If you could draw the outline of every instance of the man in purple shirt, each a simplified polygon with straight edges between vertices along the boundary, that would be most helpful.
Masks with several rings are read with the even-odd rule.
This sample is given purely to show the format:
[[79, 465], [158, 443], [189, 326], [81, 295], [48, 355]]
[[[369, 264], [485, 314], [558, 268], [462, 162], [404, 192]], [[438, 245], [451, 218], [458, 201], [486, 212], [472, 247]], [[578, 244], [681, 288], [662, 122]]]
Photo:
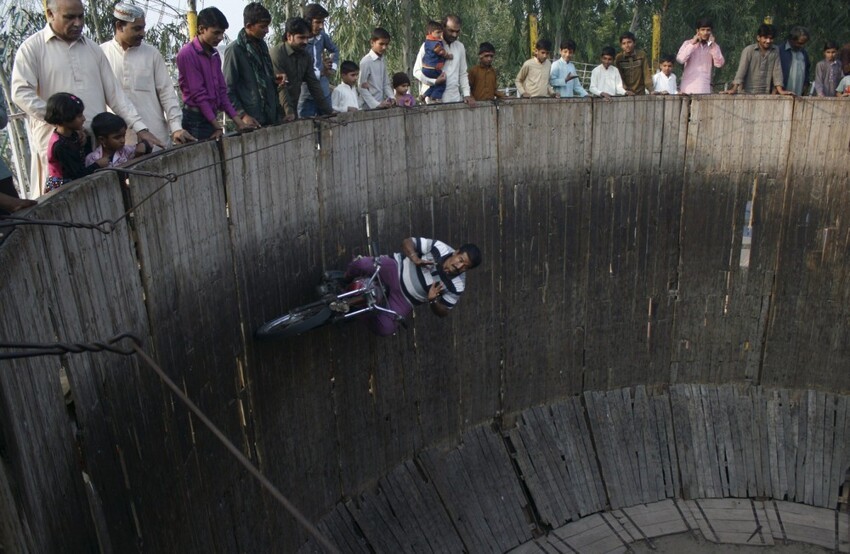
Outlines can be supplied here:
[[681, 46], [676, 57], [678, 62], [684, 65], [680, 89], [681, 94], [711, 94], [711, 84], [712, 66], [718, 68], [723, 67], [725, 61], [720, 48], [716, 42], [712, 32], [713, 28], [712, 21], [707, 18], [700, 18], [696, 24], [696, 33], [693, 38], [685, 41]]
[[226, 81], [222, 72], [221, 60], [216, 47], [222, 40], [228, 23], [223, 13], [214, 6], [199, 11], [197, 20], [198, 30], [197, 37], [180, 49], [176, 59], [179, 75], [179, 84], [184, 102], [183, 113], [183, 128], [200, 140], [210, 138], [217, 139], [223, 135], [223, 127], [217, 117], [219, 111], [224, 111], [234, 123], [238, 131], [242, 131], [259, 127], [257, 121], [247, 114], [240, 118], [228, 97]]

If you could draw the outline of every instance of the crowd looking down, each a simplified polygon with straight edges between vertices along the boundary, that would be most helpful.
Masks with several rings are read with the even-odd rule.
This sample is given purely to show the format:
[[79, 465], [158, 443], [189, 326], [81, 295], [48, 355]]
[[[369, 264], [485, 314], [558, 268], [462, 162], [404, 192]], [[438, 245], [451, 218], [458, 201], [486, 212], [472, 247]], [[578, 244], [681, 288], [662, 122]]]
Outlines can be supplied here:
[[[455, 14], [427, 22], [411, 75], [390, 71], [385, 56], [393, 38], [381, 26], [372, 30], [368, 52], [358, 61], [340, 60], [339, 50], [324, 27], [329, 13], [319, 4], [305, 5], [302, 17], [287, 19], [282, 43], [270, 47], [266, 42], [272, 15], [256, 1], [243, 8], [243, 26], [221, 56], [217, 48], [230, 25], [221, 11], [211, 6], [197, 13], [197, 36], [181, 48], [176, 57], [180, 96], [178, 100], [162, 54], [144, 41], [146, 25], [144, 9], [121, 1], [113, 10], [113, 39], [99, 45], [82, 35], [84, 9], [81, 0], [47, 0], [47, 26], [25, 40], [16, 53], [12, 75], [12, 99], [28, 116], [33, 198], [100, 169], [118, 165], [159, 148], [223, 136], [222, 113], [240, 132], [318, 115], [439, 103], [487, 101], [506, 98], [493, 63], [497, 49], [488, 41], [478, 45], [478, 63], [469, 68], [464, 44], [459, 40], [463, 22]], [[604, 47], [585, 90], [572, 59], [577, 45], [569, 38], [560, 43], [556, 52], [551, 40], [537, 40], [532, 57], [523, 64], [515, 78], [517, 96], [524, 98], [618, 97], [640, 95], [711, 94], [713, 70], [726, 64], [710, 18], [696, 20], [693, 36], [684, 41], [676, 54], [663, 55], [655, 69], [631, 32], [619, 36], [619, 49]], [[755, 31], [755, 43], [743, 49], [732, 85], [722, 94], [753, 94], [850, 96], [850, 45], [827, 40], [812, 79], [808, 30], [795, 25], [782, 41], [773, 25], [763, 24]], [[10, 171], [0, 166], [0, 214], [17, 211], [33, 203], [16, 198]], [[682, 64], [681, 83], [673, 71], [676, 64]]]

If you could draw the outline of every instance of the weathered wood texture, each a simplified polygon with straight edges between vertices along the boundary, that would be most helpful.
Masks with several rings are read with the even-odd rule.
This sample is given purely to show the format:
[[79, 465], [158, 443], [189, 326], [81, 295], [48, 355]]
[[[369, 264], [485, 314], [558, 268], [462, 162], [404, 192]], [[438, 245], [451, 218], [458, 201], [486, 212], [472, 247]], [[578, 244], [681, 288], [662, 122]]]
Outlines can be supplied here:
[[[719, 382], [757, 380], [764, 347], [765, 330], [783, 221], [783, 202], [789, 149], [793, 148], [790, 122], [795, 103], [791, 100], [774, 102], [775, 98], [735, 98], [727, 102], [716, 96], [692, 103], [683, 178], [682, 233], [677, 245], [680, 255], [678, 281], [670, 290], [676, 297], [670, 382]], [[752, 245], [746, 245], [744, 239], [748, 232], [752, 235]]]
[[[848, 320], [850, 266], [846, 263], [850, 246], [845, 215], [850, 204], [850, 138], [847, 127], [847, 107], [838, 101], [816, 102], [803, 100], [795, 102], [792, 123], [784, 122], [792, 136], [785, 179], [785, 206], [781, 219], [785, 233], [777, 248], [776, 280], [768, 326], [768, 338], [763, 359], [761, 381], [772, 386], [793, 387], [823, 386], [831, 390], [847, 391], [850, 386], [850, 372], [846, 371], [850, 345], [850, 328]], [[830, 375], [825, 382], [819, 375]]]
[[[85, 354], [48, 358], [33, 358], [2, 362], [0, 374], [4, 474], [18, 507], [4, 505], [3, 518], [8, 524], [17, 523], [16, 536], [3, 536], [3, 547], [13, 552], [88, 552], [100, 547], [105, 553], [134, 550], [138, 533], [131, 511], [143, 509], [155, 488], [150, 472], [167, 472], [154, 449], [163, 430], [156, 417], [159, 382], [132, 359], [114, 354]], [[3, 301], [0, 335], [7, 342], [87, 342], [129, 331], [148, 342], [140, 282], [126, 221], [106, 236], [94, 230], [28, 226], [17, 228], [0, 250], [0, 279]], [[89, 222], [118, 218], [124, 211], [124, 203], [115, 173], [101, 174], [45, 199], [39, 208], [38, 219]], [[59, 373], [64, 370], [72, 391], [64, 396]], [[92, 484], [88, 500], [82, 471], [90, 476]], [[139, 384], [152, 388], [150, 396]], [[73, 399], [73, 410], [65, 406]]]
[[[511, 467], [523, 478], [522, 496], [512, 497], [499, 516], [512, 525], [509, 535], [486, 539], [502, 547], [525, 537], [528, 526], [555, 526], [602, 508], [678, 496], [762, 494], [833, 507], [850, 450], [843, 445], [847, 402], [840, 396], [684, 385], [653, 396], [653, 384], [748, 383], [848, 391], [843, 252], [848, 165], [847, 101], [709, 97], [519, 102], [359, 113], [321, 122], [303, 121], [173, 150], [137, 163], [138, 168], [179, 174], [177, 183], [133, 175], [123, 190], [112, 173], [91, 177], [52, 196], [33, 211], [38, 218], [101, 221], [142, 202], [111, 236], [80, 229], [20, 227], [0, 247], [2, 340], [98, 340], [132, 330], [176, 381], [312, 520], [323, 518], [342, 497], [356, 500], [393, 469], [440, 444], [454, 445], [480, 424], [495, 419], [504, 425]], [[55, 359], [0, 362], [6, 493], [4, 508], [19, 523], [4, 531], [4, 543], [48, 551], [102, 542], [115, 550], [262, 551], [303, 544], [307, 537], [137, 361], [90, 353], [63, 357], [77, 413], [66, 414]], [[258, 345], [250, 337], [257, 324], [309, 298], [320, 273], [367, 252], [366, 220], [381, 253], [395, 251], [404, 236], [419, 235], [482, 245], [485, 266], [469, 274], [469, 291], [451, 318], [439, 320], [422, 310], [398, 337], [379, 341], [358, 325], [321, 330], [294, 341]], [[337, 519], [335, 533], [354, 541], [360, 531], [354, 519]], [[78, 451], [92, 482], [88, 492], [79, 474]], [[435, 467], [456, 468], [461, 461], [436, 457]], [[484, 534], [473, 527], [459, 534], [464, 541]], [[51, 517], [63, 498], [70, 516]], [[535, 464], [560, 460], [548, 470]]]
[[[583, 406], [579, 397], [522, 412], [508, 430], [481, 426], [466, 433], [460, 446], [446, 451], [436, 448], [421, 452], [414, 461], [407, 461], [354, 500], [341, 503], [321, 523], [343, 550], [366, 543], [379, 552], [411, 551], [534, 552], [538, 550], [560, 552], [616, 552], [630, 543], [681, 532], [700, 532], [709, 542], [770, 545], [778, 538], [821, 544], [839, 539], [850, 518], [835, 511], [850, 462], [850, 455], [844, 452], [847, 398], [816, 391], [768, 390], [743, 386], [675, 385], [666, 393], [651, 394], [641, 387], [603, 392], [587, 391]], [[802, 526], [825, 528], [828, 535], [814, 541], [815, 529], [775, 525], [786, 513], [821, 514], [800, 522]], [[798, 431], [785, 426], [783, 413], [813, 414], [798, 425]], [[747, 500], [747, 496], [777, 498], [772, 504]], [[307, 542], [301, 552], [319, 552], [314, 542]], [[531, 536], [547, 536], [531, 542]], [[847, 548], [846, 535], [840, 541]]]
[[652, 539], [659, 537], [687, 532], [719, 545], [732, 545], [769, 546], [790, 541], [817, 545], [834, 552], [850, 552], [846, 531], [850, 522], [849, 514], [786, 502], [727, 499], [711, 499], [699, 501], [675, 502], [668, 500], [592, 516], [564, 525], [545, 536], [511, 550], [509, 554], [552, 553], [607, 553], [632, 551], [630, 545], [644, 543], [653, 551], [657, 548]]

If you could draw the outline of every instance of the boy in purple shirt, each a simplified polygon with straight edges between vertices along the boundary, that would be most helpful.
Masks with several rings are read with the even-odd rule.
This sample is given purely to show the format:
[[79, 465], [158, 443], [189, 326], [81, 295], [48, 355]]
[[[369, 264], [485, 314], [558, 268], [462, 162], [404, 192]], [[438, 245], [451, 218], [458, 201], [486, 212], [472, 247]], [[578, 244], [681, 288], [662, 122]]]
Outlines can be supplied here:
[[238, 131], [260, 127], [257, 121], [248, 114], [240, 118], [229, 99], [220, 57], [216, 47], [221, 41], [229, 25], [223, 13], [214, 6], [199, 11], [197, 19], [198, 30], [196, 38], [181, 48], [176, 58], [179, 75], [178, 82], [183, 96], [183, 128], [200, 140], [210, 138], [217, 139], [223, 135], [223, 127], [217, 118], [218, 111], [224, 111], [234, 123]]

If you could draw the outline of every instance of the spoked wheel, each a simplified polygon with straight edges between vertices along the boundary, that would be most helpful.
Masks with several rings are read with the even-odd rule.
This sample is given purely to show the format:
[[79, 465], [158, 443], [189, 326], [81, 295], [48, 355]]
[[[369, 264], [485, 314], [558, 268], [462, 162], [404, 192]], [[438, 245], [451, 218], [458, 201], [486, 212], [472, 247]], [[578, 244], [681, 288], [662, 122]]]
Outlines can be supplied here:
[[295, 309], [288, 313], [263, 324], [255, 332], [255, 338], [263, 340], [289, 337], [298, 335], [320, 326], [328, 322], [334, 313], [325, 302], [320, 301]]

